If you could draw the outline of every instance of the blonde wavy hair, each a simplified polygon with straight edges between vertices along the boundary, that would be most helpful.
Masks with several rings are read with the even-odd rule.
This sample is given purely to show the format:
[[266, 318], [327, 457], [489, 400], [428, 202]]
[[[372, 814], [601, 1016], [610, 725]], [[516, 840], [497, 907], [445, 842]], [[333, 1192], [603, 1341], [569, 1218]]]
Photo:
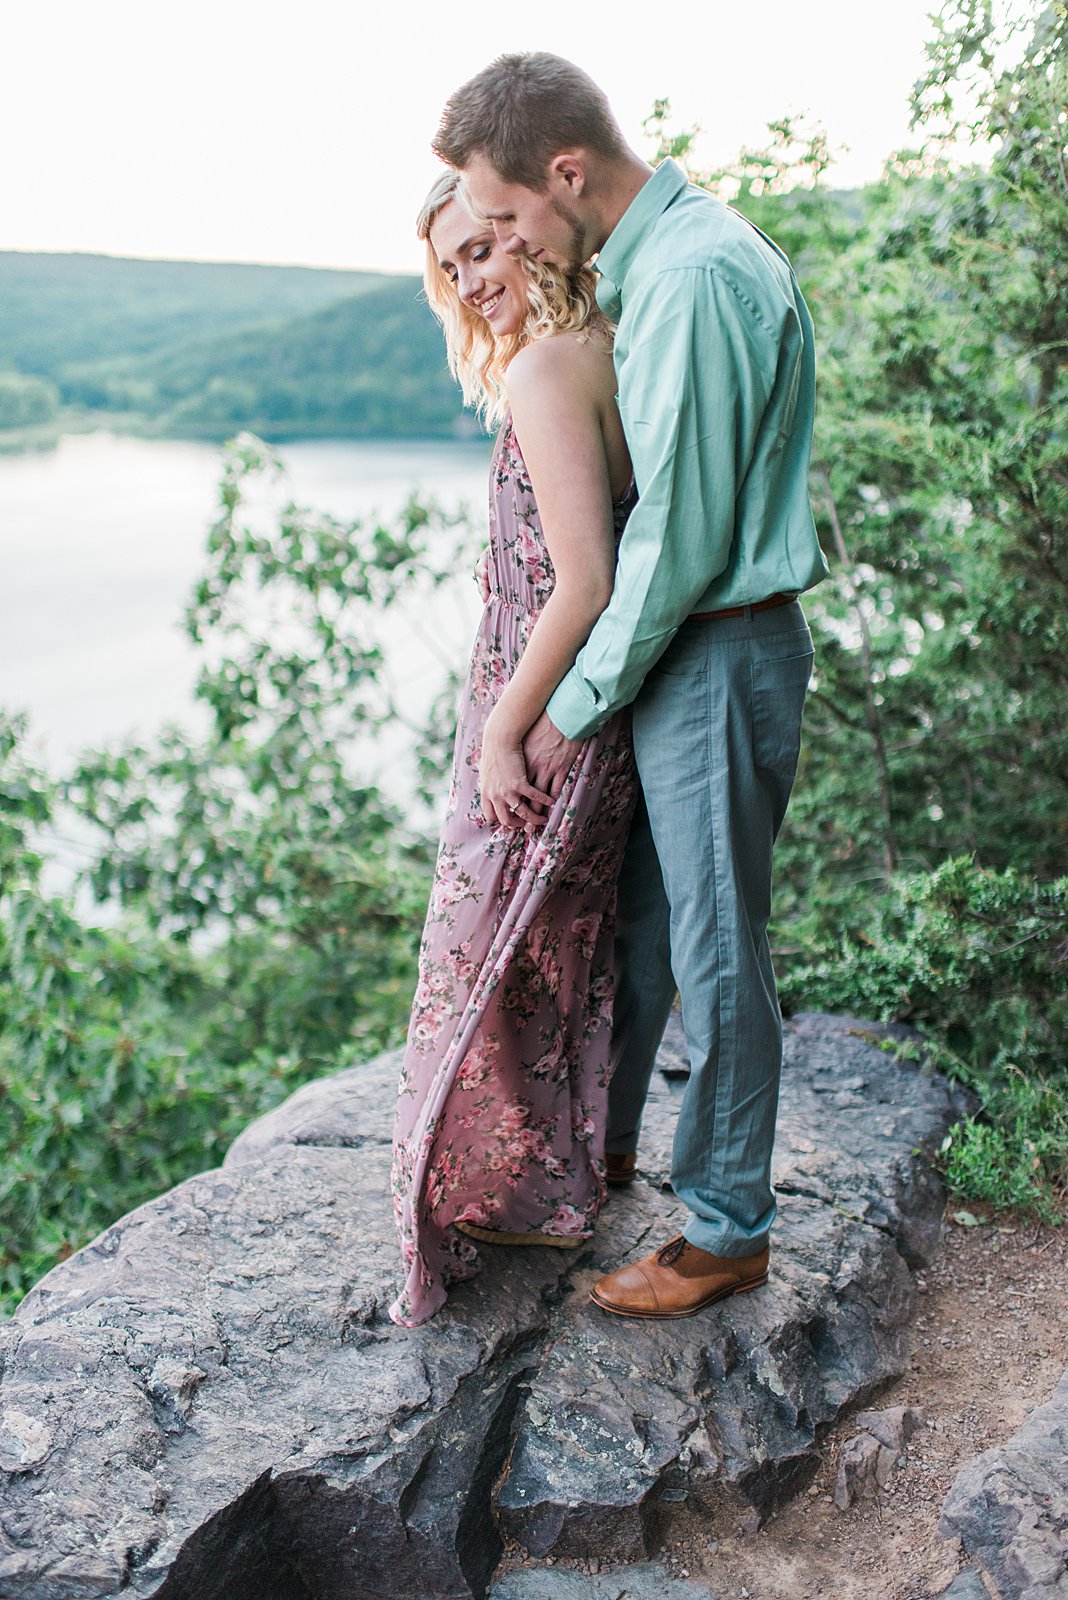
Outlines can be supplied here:
[[492, 231], [491, 223], [477, 212], [463, 186], [460, 172], [453, 170], [440, 175], [430, 190], [417, 217], [417, 236], [426, 242], [424, 285], [428, 303], [444, 329], [449, 370], [458, 381], [466, 404], [472, 406], [488, 427], [498, 426], [508, 408], [503, 379], [505, 370], [518, 351], [532, 341], [565, 331], [598, 336], [610, 347], [614, 329], [598, 307], [595, 299], [596, 275], [587, 267], [568, 269], [520, 255], [518, 259], [526, 272], [529, 313], [519, 333], [496, 338], [485, 318], [462, 302], [453, 283], [441, 268], [430, 240], [430, 229], [445, 205], [456, 200], [476, 223]]

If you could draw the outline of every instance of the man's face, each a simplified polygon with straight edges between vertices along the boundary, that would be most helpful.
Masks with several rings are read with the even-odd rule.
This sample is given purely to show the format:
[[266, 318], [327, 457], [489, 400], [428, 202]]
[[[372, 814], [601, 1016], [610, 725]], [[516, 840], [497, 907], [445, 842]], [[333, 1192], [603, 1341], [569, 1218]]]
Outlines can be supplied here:
[[578, 203], [572, 199], [566, 182], [550, 173], [549, 186], [542, 192], [503, 180], [482, 153], [474, 155], [463, 173], [464, 184], [476, 209], [491, 220], [500, 245], [509, 255], [523, 250], [532, 257], [568, 267], [579, 266], [591, 253]]

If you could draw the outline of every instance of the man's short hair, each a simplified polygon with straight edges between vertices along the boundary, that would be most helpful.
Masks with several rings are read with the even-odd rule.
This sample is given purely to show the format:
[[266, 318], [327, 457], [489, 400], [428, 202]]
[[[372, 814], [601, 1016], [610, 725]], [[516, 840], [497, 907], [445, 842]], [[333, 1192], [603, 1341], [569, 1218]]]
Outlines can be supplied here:
[[432, 148], [445, 162], [462, 171], [478, 153], [486, 157], [502, 179], [535, 190], [544, 190], [548, 165], [558, 152], [582, 147], [606, 158], [620, 157], [627, 146], [605, 95], [584, 71], [566, 59], [546, 51], [503, 54], [453, 94], [446, 105]]

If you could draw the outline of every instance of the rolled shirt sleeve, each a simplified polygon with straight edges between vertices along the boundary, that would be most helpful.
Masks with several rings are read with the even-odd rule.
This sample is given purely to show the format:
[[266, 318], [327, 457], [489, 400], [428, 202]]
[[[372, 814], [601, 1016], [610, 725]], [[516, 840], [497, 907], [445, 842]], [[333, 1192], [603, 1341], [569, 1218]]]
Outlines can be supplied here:
[[732, 560], [736, 499], [751, 464], [757, 437], [776, 379], [778, 340], [746, 297], [713, 266], [686, 266], [654, 271], [629, 297], [617, 340], [618, 399], [640, 497], [621, 537], [614, 593], [575, 662], [548, 702], [549, 720], [569, 738], [585, 738], [636, 696], [647, 674], [699, 599]]

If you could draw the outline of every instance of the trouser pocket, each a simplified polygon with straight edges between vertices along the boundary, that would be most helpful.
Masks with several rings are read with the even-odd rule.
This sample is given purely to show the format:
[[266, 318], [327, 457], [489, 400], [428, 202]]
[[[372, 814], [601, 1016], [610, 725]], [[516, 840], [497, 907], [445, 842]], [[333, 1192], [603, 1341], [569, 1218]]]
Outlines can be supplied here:
[[777, 786], [785, 786], [787, 798], [795, 776], [799, 757], [802, 717], [815, 654], [810, 646], [806, 651], [790, 656], [752, 662], [753, 750], [755, 768], [772, 778]]

